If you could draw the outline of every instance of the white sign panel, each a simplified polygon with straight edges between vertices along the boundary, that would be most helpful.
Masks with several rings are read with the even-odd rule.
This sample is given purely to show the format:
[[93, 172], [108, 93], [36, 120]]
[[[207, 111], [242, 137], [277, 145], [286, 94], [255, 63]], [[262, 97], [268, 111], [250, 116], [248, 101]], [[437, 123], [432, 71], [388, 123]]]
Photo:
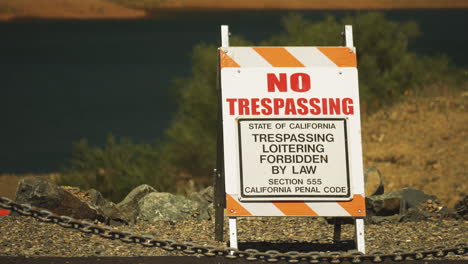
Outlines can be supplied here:
[[[339, 47], [335, 48], [293, 47], [229, 47], [220, 49], [221, 83], [221, 101], [223, 124], [224, 169], [226, 185], [226, 194], [238, 203], [229, 202], [227, 207], [244, 208], [241, 214], [268, 215], [273, 210], [262, 212], [269, 200], [275, 208], [282, 205], [274, 202], [287, 201], [322, 202], [334, 201], [339, 202], [350, 202], [363, 195], [362, 162], [360, 130], [358, 77], [354, 49]], [[240, 215], [239, 209], [232, 209], [232, 215]], [[321, 204], [315, 204], [316, 210], [322, 213]], [[291, 215], [282, 208], [281, 213]], [[345, 204], [336, 204], [341, 207]]]
[[279, 198], [316, 198], [320, 197], [341, 198], [351, 198], [350, 187], [346, 119], [342, 118], [314, 119], [266, 119], [238, 119], [240, 166], [240, 177], [241, 199], [246, 200], [253, 198], [257, 199], [265, 198], [270, 201], [272, 197]]

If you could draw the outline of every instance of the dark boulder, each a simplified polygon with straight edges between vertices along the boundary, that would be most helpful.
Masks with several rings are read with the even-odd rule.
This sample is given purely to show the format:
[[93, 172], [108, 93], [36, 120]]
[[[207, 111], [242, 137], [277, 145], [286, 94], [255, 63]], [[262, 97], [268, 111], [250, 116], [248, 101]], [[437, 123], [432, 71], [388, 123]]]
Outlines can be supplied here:
[[366, 203], [367, 211], [368, 215], [387, 216], [397, 214], [402, 214], [406, 212], [409, 208], [417, 208], [422, 205], [424, 201], [430, 200], [434, 200], [438, 198], [433, 195], [429, 195], [421, 191], [409, 188], [405, 188], [400, 190], [391, 192], [385, 194], [366, 197]]
[[92, 208], [90, 205], [76, 197], [72, 194], [56, 185], [43, 177], [31, 177], [29, 178], [25, 178], [20, 181], [17, 188], [15, 201], [21, 203], [27, 203], [33, 206], [49, 210], [60, 215], [64, 215], [79, 219], [84, 219], [104, 221], [103, 216], [98, 213], [96, 209]]
[[[394, 222], [407, 221], [418, 221], [426, 219], [431, 216], [433, 212], [431, 210], [427, 210], [427, 204], [433, 204], [437, 200], [436, 196], [427, 194], [421, 191], [409, 188], [405, 188], [400, 190], [391, 192], [385, 194], [366, 197], [367, 222], [370, 223]], [[436, 212], [443, 212], [442, 207]]]
[[455, 211], [457, 215], [458, 216], [466, 220], [468, 220], [468, 195], [465, 195], [465, 196], [455, 203]]

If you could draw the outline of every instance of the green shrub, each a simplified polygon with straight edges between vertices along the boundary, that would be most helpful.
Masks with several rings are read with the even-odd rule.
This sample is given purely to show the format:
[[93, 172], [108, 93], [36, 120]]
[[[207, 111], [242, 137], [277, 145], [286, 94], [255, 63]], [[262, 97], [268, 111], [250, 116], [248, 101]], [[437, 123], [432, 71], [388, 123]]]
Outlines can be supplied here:
[[419, 27], [415, 22], [398, 22], [387, 20], [381, 12], [370, 12], [352, 16], [347, 16], [338, 22], [334, 16], [327, 16], [322, 22], [315, 22], [309, 21], [296, 14], [292, 14], [282, 19], [285, 32], [261, 44], [266, 45], [289, 46], [337, 46], [342, 45], [341, 33], [345, 24], [353, 25], [353, 33], [354, 43], [357, 49], [361, 104], [364, 112], [371, 112], [382, 106], [390, 104], [400, 99], [404, 94], [413, 93], [424, 93], [425, 89], [433, 84], [439, 84], [443, 83], [455, 89], [460, 85], [453, 85], [462, 79], [461, 72], [449, 63], [447, 57], [441, 56], [432, 57], [424, 56], [419, 56], [408, 50], [408, 46], [421, 34]]
[[158, 173], [158, 165], [157, 161], [159, 156], [155, 146], [133, 143], [128, 139], [117, 140], [112, 135], [108, 137], [105, 147], [93, 147], [84, 139], [74, 145], [73, 157], [68, 167], [63, 172], [58, 184], [67, 185], [78, 186], [84, 189], [96, 188], [106, 197], [114, 201], [119, 201], [130, 191], [135, 187], [144, 183], [152, 185], [159, 191], [173, 191], [173, 180], [169, 175], [162, 173]]

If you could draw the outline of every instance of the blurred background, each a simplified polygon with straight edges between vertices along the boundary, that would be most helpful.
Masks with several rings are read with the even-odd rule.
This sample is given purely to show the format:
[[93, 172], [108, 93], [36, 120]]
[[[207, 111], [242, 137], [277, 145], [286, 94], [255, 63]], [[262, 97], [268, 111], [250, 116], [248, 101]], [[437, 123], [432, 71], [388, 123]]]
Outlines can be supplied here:
[[301, 0], [295, 1], [264, 0], [260, 1], [164, 0], [0, 0], [0, 123], [0, 196], [13, 197], [18, 179], [30, 175], [49, 177], [60, 184], [78, 186], [84, 189], [95, 188], [117, 203], [133, 188], [142, 183], [150, 184], [158, 190], [184, 194], [212, 184], [210, 172], [215, 165], [217, 48], [220, 44], [220, 25], [230, 25], [231, 45], [320, 46], [341, 46], [341, 29], [346, 24], [353, 25], [355, 43], [358, 53], [365, 167], [376, 166], [383, 172], [386, 190], [413, 187], [438, 196], [449, 205], [467, 193], [467, 119], [468, 15], [468, 0], [446, 1], [441, 0], [409, 1], [388, 0], [340, 1]]

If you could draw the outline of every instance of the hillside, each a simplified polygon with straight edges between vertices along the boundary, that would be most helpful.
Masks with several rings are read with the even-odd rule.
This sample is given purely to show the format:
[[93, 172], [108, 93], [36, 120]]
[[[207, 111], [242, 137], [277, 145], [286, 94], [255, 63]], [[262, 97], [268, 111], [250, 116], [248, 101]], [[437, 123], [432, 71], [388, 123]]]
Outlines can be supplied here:
[[227, 0], [223, 1], [211, 0], [109, 0], [117, 3], [121, 3], [127, 6], [150, 9], [156, 8], [192, 9], [303, 9], [317, 9], [321, 10], [328, 9], [396, 9], [419, 8], [468, 8], [468, 1], [464, 0], [414, 0], [410, 1], [390, 0], [360, 0], [356, 1], [342, 0], [327, 1], [319, 0], [295, 0], [291, 1], [277, 0], [259, 0], [255, 1], [247, 0]]
[[8, 20], [22, 18], [35, 18], [44, 19], [48, 18], [59, 19], [86, 19], [97, 18], [101, 19], [120, 18], [140, 18], [146, 16], [146, 12], [142, 10], [137, 10], [126, 7], [104, 0], [26, 0], [0, 0], [0, 20]]
[[468, 8], [468, 0], [417, 0], [409, 1], [387, 0], [361, 0], [357, 1], [339, 0], [332, 1], [314, 0], [296, 0], [292, 1], [274, 0], [260, 0], [256, 1], [246, 0], [228, 1], [206, 0], [82, 0], [78, 1], [74, 0], [0, 0], [0, 20], [25, 19], [91, 19], [138, 18], [171, 14], [174, 11], [207, 10], [263, 9], [278, 9], [301, 10], [314, 9], [318, 10], [331, 9], [400, 9], [423, 8]]
[[451, 96], [424, 98], [409, 98], [404, 102], [383, 110], [363, 120], [362, 125], [364, 167], [375, 166], [383, 173], [385, 185], [385, 191], [395, 190], [409, 186], [436, 195], [447, 205], [453, 207], [454, 203], [464, 195], [468, 194], [468, 185], [467, 181], [468, 163], [467, 157], [468, 143], [468, 93], [466, 92], [458, 96]]

